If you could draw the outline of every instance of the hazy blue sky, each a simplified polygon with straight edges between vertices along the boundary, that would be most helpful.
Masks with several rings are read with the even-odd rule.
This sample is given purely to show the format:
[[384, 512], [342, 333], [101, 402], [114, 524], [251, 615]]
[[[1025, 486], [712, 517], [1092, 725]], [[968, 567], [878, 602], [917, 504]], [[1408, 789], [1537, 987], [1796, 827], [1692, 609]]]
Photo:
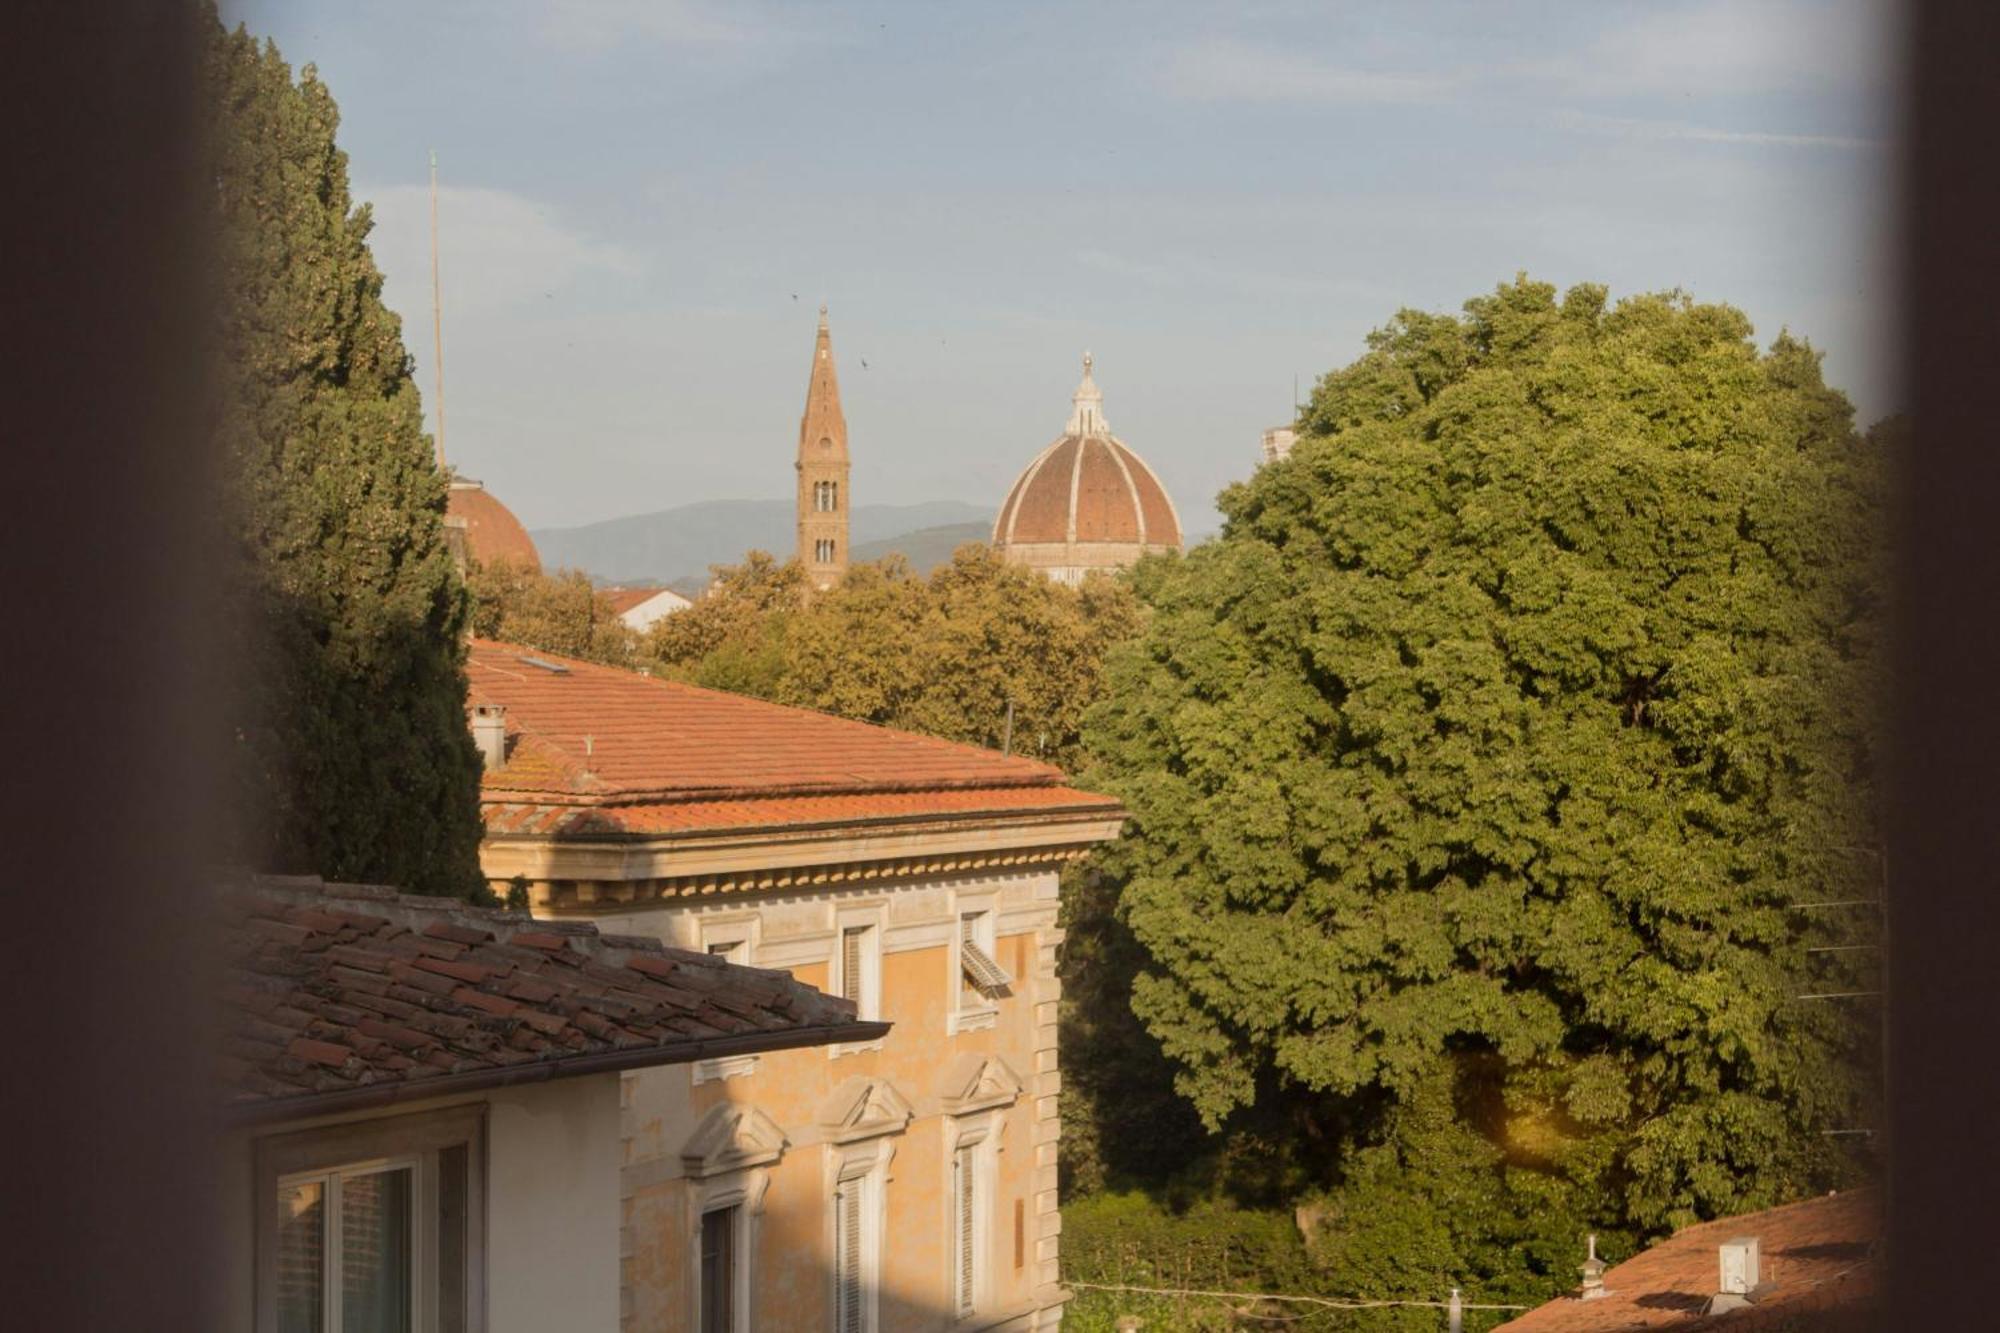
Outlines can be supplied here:
[[996, 505], [1018, 470], [1062, 428], [1083, 350], [1095, 353], [1109, 423], [1160, 472], [1194, 532], [1215, 526], [1214, 492], [1253, 469], [1261, 429], [1289, 419], [1292, 387], [1359, 355], [1364, 335], [1403, 305], [1449, 310], [1521, 269], [1557, 284], [1603, 280], [1619, 295], [1675, 286], [1746, 308], [1765, 342], [1786, 325], [1824, 349], [1829, 376], [1873, 419], [1896, 406], [1883, 361], [1894, 276], [1885, 256], [1893, 160], [1892, 38], [1878, 0], [1399, 4], [760, 3], [755, 0], [256, 1], [228, 10], [331, 84], [357, 195], [376, 205], [374, 246], [431, 398], [426, 150], [440, 159], [448, 452], [535, 527], [578, 523], [708, 498], [787, 497], [818, 302], [830, 303], [860, 502], [955, 498]]

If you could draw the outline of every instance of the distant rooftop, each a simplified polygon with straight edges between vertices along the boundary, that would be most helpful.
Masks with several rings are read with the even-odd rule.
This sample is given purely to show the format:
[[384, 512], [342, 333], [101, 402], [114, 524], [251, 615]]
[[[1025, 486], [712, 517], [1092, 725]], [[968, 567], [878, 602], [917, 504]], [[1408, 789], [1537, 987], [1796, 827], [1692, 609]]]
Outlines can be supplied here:
[[1002, 812], [1118, 814], [1118, 801], [1068, 787], [1060, 770], [1046, 763], [485, 640], [472, 642], [468, 667], [471, 703], [505, 707], [506, 761], [482, 780], [488, 833], [636, 833], [924, 818], [975, 818]]
[[[1881, 1198], [1874, 1189], [1858, 1189], [1688, 1227], [1603, 1273], [1604, 1296], [1589, 1301], [1567, 1295], [1500, 1326], [1496, 1333], [1621, 1333], [1628, 1330], [1671, 1330], [1675, 1333], [1726, 1329], [1754, 1333], [1828, 1328], [1838, 1316], [1857, 1317], [1874, 1297], [1880, 1273], [1874, 1245], [1880, 1233]], [[1756, 1237], [1761, 1251], [1761, 1275], [1768, 1289], [1749, 1306], [1722, 1313], [1703, 1313], [1719, 1286], [1719, 1246], [1738, 1237]]]
[[658, 597], [665, 595], [683, 604], [688, 604], [688, 599], [672, 589], [662, 586], [647, 587], [614, 587], [602, 589], [601, 593], [609, 600], [615, 613], [622, 615]]

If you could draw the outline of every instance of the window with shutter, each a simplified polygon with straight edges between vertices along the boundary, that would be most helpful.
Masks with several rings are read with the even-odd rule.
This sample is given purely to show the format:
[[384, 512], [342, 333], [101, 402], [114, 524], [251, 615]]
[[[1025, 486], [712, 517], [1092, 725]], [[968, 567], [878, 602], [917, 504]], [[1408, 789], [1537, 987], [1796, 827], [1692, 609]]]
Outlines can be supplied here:
[[964, 997], [968, 1004], [982, 1003], [990, 995], [1011, 985], [1014, 978], [993, 958], [987, 942], [982, 942], [982, 936], [988, 936], [988, 916], [984, 912], [967, 914], [961, 916], [960, 960], [962, 973], [972, 992]]
[[866, 939], [869, 927], [849, 927], [842, 932], [842, 997], [861, 1005], [863, 998], [864, 959]]
[[957, 1283], [958, 1313], [961, 1317], [973, 1313], [976, 1291], [976, 1262], [975, 1229], [976, 1209], [975, 1188], [976, 1166], [973, 1147], [960, 1147], [955, 1154], [954, 1172], [958, 1219], [957, 1256]]
[[459, 1333], [477, 1323], [483, 1300], [483, 1229], [480, 1223], [482, 1110], [462, 1109], [298, 1132], [265, 1140], [257, 1149], [256, 1171], [260, 1198], [255, 1324], [262, 1333], [298, 1333], [361, 1328], [389, 1333]]
[[835, 1227], [836, 1231], [836, 1324], [838, 1333], [865, 1333], [863, 1318], [863, 1236], [862, 1181], [856, 1180], [842, 1183], [836, 1195]]

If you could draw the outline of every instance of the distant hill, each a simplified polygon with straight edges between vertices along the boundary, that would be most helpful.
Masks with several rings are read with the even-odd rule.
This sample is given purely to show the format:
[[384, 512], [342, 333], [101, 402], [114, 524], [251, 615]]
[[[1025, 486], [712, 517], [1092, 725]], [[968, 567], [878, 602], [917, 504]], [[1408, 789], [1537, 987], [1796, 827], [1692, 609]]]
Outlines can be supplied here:
[[[738, 563], [751, 548], [791, 556], [796, 545], [794, 504], [788, 500], [702, 501], [662, 511], [574, 527], [536, 530], [532, 534], [544, 567], [581, 569], [603, 581], [627, 583], [659, 582], [675, 586], [705, 583], [709, 565]], [[953, 543], [982, 538], [990, 531], [992, 511], [982, 506], [949, 500], [906, 505], [862, 505], [853, 510], [851, 531], [857, 559], [872, 559], [891, 550], [902, 550], [916, 567], [925, 568], [950, 554], [948, 546], [939, 558], [921, 557], [910, 547], [919, 541], [926, 552], [945, 539], [928, 534], [979, 530], [974, 537], [959, 536]]]
[[984, 519], [979, 521], [935, 526], [904, 533], [896, 536], [854, 545], [851, 558], [854, 563], [863, 563], [880, 559], [893, 553], [901, 553], [916, 573], [927, 574], [933, 569], [948, 562], [957, 547], [970, 542], [988, 542], [992, 534], [992, 520]]

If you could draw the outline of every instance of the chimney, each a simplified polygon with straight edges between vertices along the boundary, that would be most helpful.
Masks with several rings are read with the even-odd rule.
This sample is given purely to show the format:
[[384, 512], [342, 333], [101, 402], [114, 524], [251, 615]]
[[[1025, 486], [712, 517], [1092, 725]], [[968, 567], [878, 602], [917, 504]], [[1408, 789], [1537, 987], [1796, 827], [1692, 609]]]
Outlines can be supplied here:
[[489, 770], [502, 768], [506, 761], [505, 722], [505, 706], [486, 704], [476, 704], [471, 708], [470, 725], [473, 739], [480, 753], [483, 767]]
[[1716, 1313], [1737, 1309], [1751, 1304], [1760, 1294], [1760, 1245], [1757, 1236], [1733, 1238], [1719, 1246], [1719, 1281], [1718, 1292], [1708, 1305], [1709, 1312]]
[[1596, 1255], [1594, 1233], [1588, 1236], [1588, 1257], [1580, 1269], [1582, 1276], [1580, 1299], [1587, 1300], [1602, 1298], [1608, 1294], [1603, 1282], [1603, 1275], [1608, 1265]]

